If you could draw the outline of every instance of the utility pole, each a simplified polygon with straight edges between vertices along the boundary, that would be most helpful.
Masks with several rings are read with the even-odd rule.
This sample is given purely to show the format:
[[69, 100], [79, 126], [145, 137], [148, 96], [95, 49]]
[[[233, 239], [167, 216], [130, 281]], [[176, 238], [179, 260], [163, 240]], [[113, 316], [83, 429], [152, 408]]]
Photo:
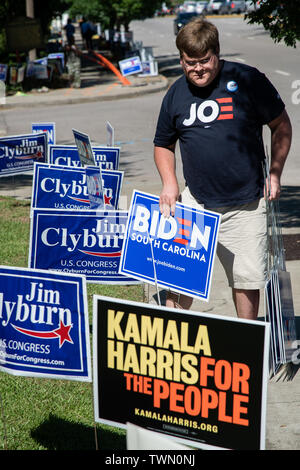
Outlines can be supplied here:
[[[34, 0], [26, 0], [26, 16], [30, 18], [34, 18]], [[33, 49], [29, 51], [29, 59], [30, 61], [34, 61], [36, 58], [36, 49]]]

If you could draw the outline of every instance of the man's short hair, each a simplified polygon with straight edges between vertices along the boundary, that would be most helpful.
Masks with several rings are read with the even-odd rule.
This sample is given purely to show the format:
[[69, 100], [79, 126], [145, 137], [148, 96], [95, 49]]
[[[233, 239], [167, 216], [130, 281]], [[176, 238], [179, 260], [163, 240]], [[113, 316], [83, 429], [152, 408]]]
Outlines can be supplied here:
[[176, 45], [180, 53], [180, 57], [185, 52], [190, 57], [200, 57], [206, 55], [209, 50], [218, 55], [220, 50], [218, 29], [211, 23], [203, 18], [195, 18], [184, 26], [177, 34]]

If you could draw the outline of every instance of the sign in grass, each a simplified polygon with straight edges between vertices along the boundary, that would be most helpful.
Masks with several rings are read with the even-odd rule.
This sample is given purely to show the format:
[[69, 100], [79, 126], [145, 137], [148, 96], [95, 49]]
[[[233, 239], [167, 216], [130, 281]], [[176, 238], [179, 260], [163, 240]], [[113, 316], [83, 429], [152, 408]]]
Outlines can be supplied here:
[[265, 444], [266, 391], [268, 378], [269, 324], [258, 321], [250, 321], [177, 309], [172, 309], [100, 296], [94, 296], [93, 326], [94, 396], [95, 421], [126, 429], [126, 422], [165, 434], [180, 442], [197, 447], [214, 447], [239, 450], [263, 449]]
[[85, 381], [91, 382], [89, 327], [85, 279], [81, 276], [20, 268], [0, 266], [0, 370], [16, 375]]

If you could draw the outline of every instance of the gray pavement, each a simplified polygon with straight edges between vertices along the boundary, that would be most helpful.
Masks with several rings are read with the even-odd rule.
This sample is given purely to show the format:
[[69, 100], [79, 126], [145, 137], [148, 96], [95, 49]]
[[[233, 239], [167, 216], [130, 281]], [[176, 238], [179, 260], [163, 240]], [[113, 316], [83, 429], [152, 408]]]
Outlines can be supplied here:
[[[82, 87], [78, 89], [74, 88], [67, 88], [51, 89], [44, 91], [42, 87], [27, 93], [18, 93], [14, 95], [6, 97], [4, 104], [0, 105], [0, 109], [24, 108], [29, 107], [76, 104], [84, 102], [91, 102], [118, 99], [123, 99], [137, 96], [141, 94], [157, 92], [168, 88], [168, 81], [163, 75], [151, 76], [143, 76], [133, 75], [128, 77], [130, 85], [124, 85], [117, 76], [112, 73], [109, 76], [105, 75], [105, 81], [101, 82], [101, 75], [99, 79], [100, 83], [93, 86]], [[3, 120], [0, 120], [0, 132], [3, 125]], [[2, 135], [5, 135], [5, 127], [2, 131]]]
[[[6, 102], [0, 109], [7, 109], [30, 106], [38, 106], [79, 103], [87, 101], [121, 99], [136, 96], [143, 93], [153, 93], [168, 88], [168, 82], [166, 78], [160, 75], [153, 77], [141, 77], [133, 76], [129, 77], [131, 85], [123, 86], [116, 76], [112, 76], [103, 83], [92, 86], [79, 89], [64, 89], [52, 90], [45, 93], [41, 92], [34, 92], [23, 95], [16, 95], [7, 97]], [[266, 431], [266, 450], [300, 450], [300, 370], [291, 381], [277, 381], [273, 379], [268, 381]], [[224, 316], [235, 316], [235, 313], [230, 291], [227, 286], [223, 270], [219, 263], [216, 259], [209, 303], [197, 300], [193, 302], [192, 310], [205, 313], [211, 313]], [[31, 177], [27, 175], [15, 176], [13, 184], [11, 178], [3, 178], [0, 182], [0, 194], [28, 200], [31, 196]], [[291, 275], [295, 313], [299, 326], [300, 304], [300, 260], [287, 261], [287, 270]], [[156, 288], [152, 286], [146, 286], [146, 293], [150, 303], [157, 302]], [[5, 125], [0, 112], [0, 136], [6, 135]], [[261, 301], [259, 317], [263, 319], [264, 315], [264, 305]], [[293, 226], [293, 233], [300, 233], [300, 227]], [[286, 229], [283, 233], [289, 233], [290, 229]], [[298, 339], [300, 337], [298, 327]]]

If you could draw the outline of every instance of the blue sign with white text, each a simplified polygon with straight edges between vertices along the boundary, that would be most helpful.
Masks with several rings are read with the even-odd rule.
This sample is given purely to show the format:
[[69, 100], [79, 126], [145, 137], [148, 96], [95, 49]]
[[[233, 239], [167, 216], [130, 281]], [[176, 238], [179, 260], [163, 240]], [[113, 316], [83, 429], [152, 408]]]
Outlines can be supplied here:
[[86, 381], [91, 382], [91, 375], [89, 329], [85, 279], [81, 276], [15, 267], [0, 266], [0, 370], [16, 375]]
[[32, 209], [30, 241], [29, 267], [37, 269], [46, 269], [69, 273], [85, 275], [87, 282], [114, 284], [137, 284], [136, 280], [119, 274], [119, 265], [123, 244], [128, 213], [121, 211], [95, 211], [91, 210], [85, 211], [80, 211], [57, 209]]
[[38, 134], [34, 134], [10, 136], [0, 138], [0, 177], [5, 176], [10, 176], [34, 170], [33, 169], [33, 165], [35, 161], [42, 162], [47, 162], [47, 136], [45, 132]]
[[[58, 165], [78, 167], [81, 167], [81, 162], [79, 156], [78, 151], [76, 146], [66, 145], [50, 145], [49, 148], [48, 159], [48, 163]], [[93, 151], [95, 159], [95, 164], [101, 166], [101, 170], [119, 170], [120, 147], [108, 147], [92, 146]]]
[[[90, 202], [88, 192], [86, 177], [86, 169], [81, 167], [72, 167], [56, 165], [42, 164], [35, 163], [34, 169], [31, 204], [35, 208], [47, 208], [62, 209], [85, 210], [90, 208]], [[101, 171], [104, 197], [104, 203], [111, 208], [118, 209], [119, 200], [120, 196], [124, 173], [123, 171], [107, 170]]]
[[129, 212], [124, 245], [120, 265], [120, 273], [131, 276], [144, 281], [181, 293], [208, 301], [220, 219], [220, 215], [211, 211], [199, 210], [177, 203], [174, 217], [167, 218], [160, 214], [158, 197], [138, 191], [134, 191]]
[[139, 56], [135, 56], [133, 57], [127, 58], [123, 60], [119, 61], [119, 64], [120, 70], [123, 76], [126, 76], [142, 72], [142, 66], [141, 61]]

